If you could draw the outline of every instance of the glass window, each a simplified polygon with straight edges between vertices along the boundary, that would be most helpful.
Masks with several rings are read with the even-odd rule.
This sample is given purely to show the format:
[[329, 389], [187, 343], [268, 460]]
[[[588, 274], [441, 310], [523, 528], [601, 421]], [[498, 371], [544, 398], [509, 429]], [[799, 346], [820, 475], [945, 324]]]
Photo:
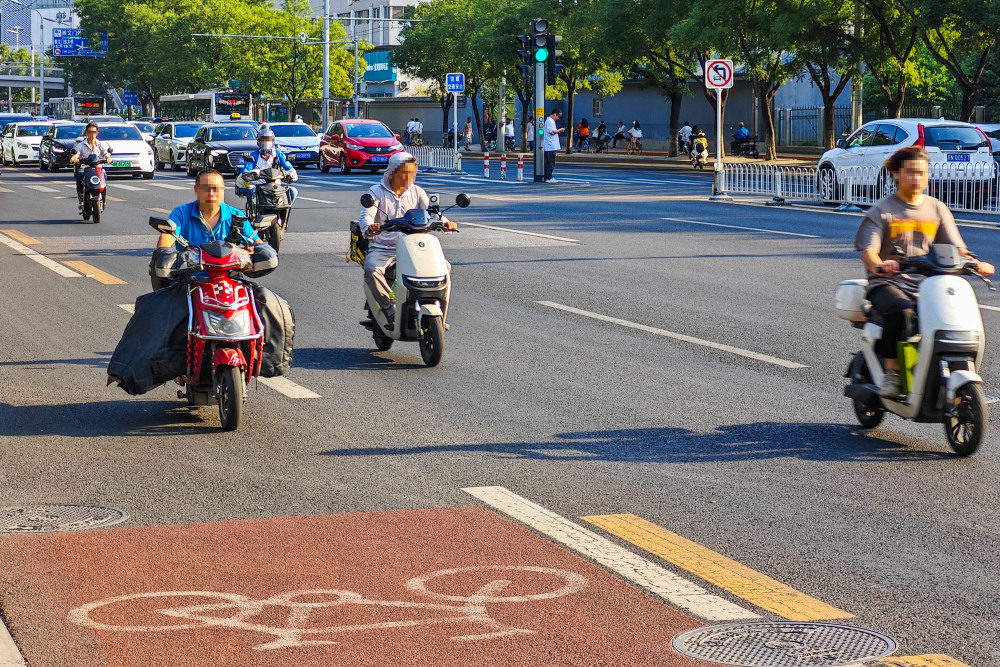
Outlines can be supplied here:
[[42, 136], [49, 127], [45, 125], [22, 125], [18, 127], [17, 136], [23, 137], [32, 136]]
[[895, 129], [895, 125], [883, 124], [878, 126], [874, 133], [871, 144], [873, 146], [886, 146], [893, 145], [894, 141]]
[[152, 123], [144, 122], [133, 122], [132, 124], [143, 133], [152, 133], [154, 130], [154, 126]]
[[861, 127], [855, 134], [850, 137], [847, 143], [849, 148], [853, 148], [870, 146], [874, 135], [873, 129], [875, 126]]
[[173, 127], [173, 136], [180, 138], [186, 138], [193, 137], [201, 125], [196, 123], [192, 123], [190, 124], [175, 124]]
[[98, 139], [105, 141], [110, 141], [114, 140], [125, 141], [143, 141], [142, 137], [138, 130], [132, 126], [120, 125], [122, 126], [104, 126], [99, 128]]
[[592, 115], [595, 117], [603, 117], [603, 112], [604, 102], [603, 98], [594, 98], [593, 101]]
[[988, 146], [987, 141], [979, 131], [973, 127], [952, 126], [948, 127], [937, 127], [925, 125], [924, 132], [926, 147], [937, 147], [943, 150], [974, 150], [981, 146]]
[[276, 137], [315, 137], [316, 135], [309, 126], [298, 123], [291, 125], [277, 125], [269, 127], [274, 133]]
[[352, 138], [392, 138], [394, 135], [390, 132], [388, 128], [380, 123], [346, 123], [347, 133], [347, 137]]
[[234, 124], [233, 126], [216, 128], [212, 130], [210, 141], [228, 141], [253, 140], [256, 136], [256, 132], [250, 127]]
[[197, 140], [204, 140], [207, 130], [203, 128], [201, 128], [197, 133], [196, 137], [194, 138]]
[[77, 124], [73, 125], [60, 125], [53, 128], [55, 132], [54, 138], [59, 139], [74, 138], [80, 136], [84, 127], [82, 124]]

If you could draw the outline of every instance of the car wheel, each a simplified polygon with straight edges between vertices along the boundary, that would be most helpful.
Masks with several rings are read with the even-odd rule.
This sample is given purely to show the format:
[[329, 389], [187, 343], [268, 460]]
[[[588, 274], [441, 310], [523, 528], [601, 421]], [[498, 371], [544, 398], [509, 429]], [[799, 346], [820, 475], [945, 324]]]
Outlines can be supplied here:
[[320, 171], [325, 174], [329, 172], [330, 170], [330, 166], [325, 163], [325, 161], [321, 159], [318, 166], [319, 166]]
[[164, 168], [164, 164], [160, 159], [159, 161], [158, 153], [154, 152], [154, 165], [155, 169], [159, 170]]
[[832, 166], [828, 165], [824, 165], [819, 170], [817, 176], [817, 182], [816, 186], [820, 196], [821, 201], [826, 204], [831, 204], [838, 203], [840, 199], [839, 192], [839, 186], [837, 182], [837, 176]]
[[54, 159], [50, 159], [47, 163], [47, 169], [49, 173], [55, 173], [59, 171], [59, 167], [56, 164]]
[[342, 153], [339, 159], [340, 173], [344, 175], [349, 175], [352, 171], [351, 167], [347, 163], [347, 157], [345, 153]]
[[39, 161], [38, 165], [40, 171], [47, 171], [47, 167], [41, 156], [41, 154], [39, 154]]
[[141, 174], [142, 178], [146, 180], [150, 180], [154, 178], [155, 171], [152, 171], [148, 172], [144, 172]]
[[170, 150], [169, 155], [169, 164], [172, 171], [178, 171], [180, 168], [176, 161], [174, 152]]
[[189, 177], [195, 177], [195, 172], [193, 168], [193, 161], [189, 152], [188, 157], [186, 164], [186, 175]]

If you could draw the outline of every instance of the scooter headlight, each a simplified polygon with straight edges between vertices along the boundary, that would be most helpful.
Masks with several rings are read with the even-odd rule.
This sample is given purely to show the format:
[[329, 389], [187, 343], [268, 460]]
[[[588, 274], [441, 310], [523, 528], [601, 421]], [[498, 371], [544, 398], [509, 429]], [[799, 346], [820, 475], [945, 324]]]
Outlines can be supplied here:
[[981, 334], [977, 331], [948, 330], [950, 331], [941, 331], [938, 335], [938, 340], [946, 342], [965, 343], [978, 342]]
[[409, 289], [415, 289], [420, 290], [443, 288], [447, 281], [447, 276], [419, 278], [408, 276], [403, 276], [404, 285]]
[[223, 314], [207, 310], [203, 312], [203, 322], [205, 327], [205, 331], [208, 335], [221, 336], [249, 336], [251, 333], [249, 313], [245, 310], [241, 310], [234, 313], [232, 317], [227, 318]]
[[89, 180], [92, 185], [99, 185], [101, 180], [99, 176], [93, 175], [95, 176], [91, 176]]

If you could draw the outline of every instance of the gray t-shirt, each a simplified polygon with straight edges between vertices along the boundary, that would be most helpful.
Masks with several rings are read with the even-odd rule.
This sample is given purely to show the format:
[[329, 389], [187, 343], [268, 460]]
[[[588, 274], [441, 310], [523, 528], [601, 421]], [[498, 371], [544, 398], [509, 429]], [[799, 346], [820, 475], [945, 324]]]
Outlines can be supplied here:
[[[931, 244], [950, 244], [961, 248], [965, 246], [952, 214], [946, 205], [933, 197], [925, 195], [919, 205], [909, 205], [894, 194], [877, 202], [865, 215], [855, 235], [854, 246], [859, 251], [873, 249], [883, 261], [928, 255]], [[892, 284], [907, 292], [916, 293], [924, 276], [920, 275], [899, 273], [888, 277], [869, 273], [869, 290], [877, 286]], [[899, 256], [894, 246], [898, 247], [904, 254]]]

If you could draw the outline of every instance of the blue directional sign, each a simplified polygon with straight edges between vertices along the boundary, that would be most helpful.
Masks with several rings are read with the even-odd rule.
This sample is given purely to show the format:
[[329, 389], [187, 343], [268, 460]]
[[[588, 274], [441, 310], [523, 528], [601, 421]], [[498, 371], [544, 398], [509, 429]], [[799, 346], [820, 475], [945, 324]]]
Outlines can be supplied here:
[[450, 93], [464, 93], [465, 83], [464, 73], [448, 73], [446, 76], [446, 91]]
[[140, 104], [137, 94], [133, 91], [128, 89], [123, 89], [122, 99], [126, 106], [139, 106]]
[[82, 36], [82, 29], [52, 28], [52, 42], [53, 56], [68, 57], [103, 57], [107, 55], [108, 45], [108, 36], [106, 32], [100, 33], [101, 41], [99, 48], [94, 49], [89, 45], [89, 40]]

